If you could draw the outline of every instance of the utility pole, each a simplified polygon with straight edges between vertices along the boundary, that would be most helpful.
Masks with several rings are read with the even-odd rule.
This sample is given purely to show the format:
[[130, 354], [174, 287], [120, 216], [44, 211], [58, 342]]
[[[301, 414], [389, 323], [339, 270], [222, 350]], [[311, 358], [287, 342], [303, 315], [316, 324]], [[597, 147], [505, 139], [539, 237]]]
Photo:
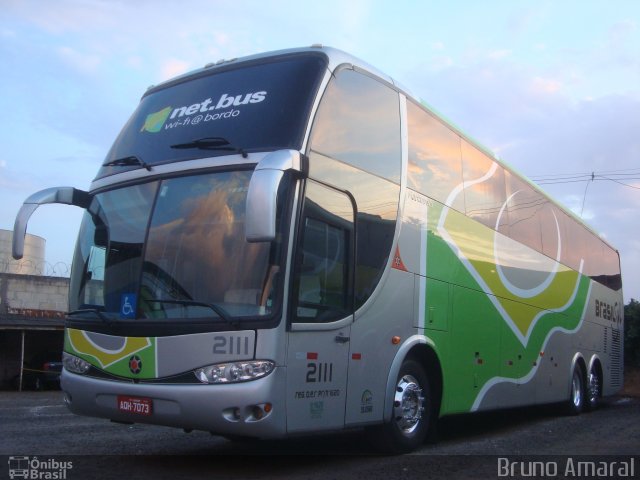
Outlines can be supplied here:
[[582, 218], [583, 217], [583, 213], [586, 197], [588, 187], [590, 183], [594, 181], [595, 173], [592, 171], [590, 180], [587, 180], [587, 182], [584, 193], [580, 217]]

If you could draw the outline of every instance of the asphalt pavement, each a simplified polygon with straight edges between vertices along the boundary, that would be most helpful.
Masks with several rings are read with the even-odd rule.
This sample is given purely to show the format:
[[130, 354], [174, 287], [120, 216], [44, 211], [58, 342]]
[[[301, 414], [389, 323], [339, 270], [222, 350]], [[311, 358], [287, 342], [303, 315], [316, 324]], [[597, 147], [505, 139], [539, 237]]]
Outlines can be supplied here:
[[[42, 392], [0, 392], [0, 454], [8, 462], [0, 465], [0, 478], [8, 478], [11, 458], [15, 467], [19, 458], [27, 458], [44, 473], [52, 473], [51, 467], [66, 479], [85, 478], [213, 478], [267, 478], [290, 479], [365, 478], [369, 480], [399, 478], [497, 478], [500, 458], [526, 460], [516, 467], [526, 466], [528, 459], [536, 459], [549, 467], [564, 468], [568, 458], [599, 459], [622, 462], [635, 458], [636, 477], [640, 472], [640, 446], [640, 399], [629, 397], [614, 397], [605, 401], [599, 410], [574, 417], [561, 416], [555, 407], [539, 407], [445, 418], [439, 422], [438, 443], [425, 445], [413, 454], [404, 456], [378, 456], [370, 447], [363, 431], [277, 440], [232, 442], [205, 432], [186, 433], [169, 427], [115, 424], [103, 419], [76, 416], [68, 412], [62, 401], [62, 393], [58, 391]], [[71, 462], [72, 468], [60, 470], [60, 466], [69, 467], [63, 462]]]

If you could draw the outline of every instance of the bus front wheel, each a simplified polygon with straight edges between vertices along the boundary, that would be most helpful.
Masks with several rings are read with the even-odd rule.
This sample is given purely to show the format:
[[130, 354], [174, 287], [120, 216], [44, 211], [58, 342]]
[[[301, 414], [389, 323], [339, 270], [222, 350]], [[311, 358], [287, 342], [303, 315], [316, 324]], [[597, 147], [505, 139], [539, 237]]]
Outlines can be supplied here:
[[430, 383], [424, 369], [420, 363], [411, 359], [406, 359], [402, 365], [397, 380], [394, 394], [392, 417], [389, 423], [374, 427], [371, 438], [375, 446], [386, 453], [405, 453], [416, 449], [423, 443], [428, 434], [432, 433], [434, 425], [433, 401]]
[[585, 402], [586, 390], [584, 380], [583, 370], [580, 364], [576, 364], [573, 371], [571, 384], [570, 397], [566, 405], [566, 412], [570, 415], [579, 415], [585, 409]]

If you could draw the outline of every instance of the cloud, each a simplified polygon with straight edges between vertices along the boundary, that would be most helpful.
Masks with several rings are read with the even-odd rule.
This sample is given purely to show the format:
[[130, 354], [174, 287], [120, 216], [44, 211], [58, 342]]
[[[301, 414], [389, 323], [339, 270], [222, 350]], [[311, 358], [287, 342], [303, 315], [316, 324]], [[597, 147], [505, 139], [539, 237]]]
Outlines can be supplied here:
[[430, 62], [430, 68], [435, 71], [445, 69], [453, 66], [454, 62], [453, 58], [449, 56], [438, 56], [432, 58]]
[[160, 79], [158, 79], [162, 81], [176, 76], [184, 73], [188, 71], [190, 67], [189, 63], [185, 61], [173, 58], [170, 58], [162, 63], [160, 70]]
[[616, 23], [609, 28], [608, 35], [609, 45], [612, 47], [620, 46], [626, 43], [630, 38], [634, 34], [638, 31], [638, 23], [634, 20], [627, 19]]
[[97, 69], [101, 65], [101, 61], [100, 57], [94, 54], [85, 54], [69, 47], [57, 47], [56, 52], [64, 63], [82, 73], [96, 73]]
[[126, 18], [126, 14], [123, 10], [123, 5], [119, 2], [113, 2], [102, 0], [87, 1], [77, 0], [64, 0], [60, 2], [42, 2], [10, 0], [2, 6], [6, 13], [11, 13], [30, 22], [46, 32], [56, 35], [72, 32], [94, 31], [118, 27], [117, 19]]
[[540, 18], [544, 16], [544, 9], [538, 4], [536, 9], [526, 8], [520, 9], [516, 9], [515, 12], [508, 17], [506, 26], [509, 33], [515, 37], [519, 37], [527, 33]]
[[556, 93], [562, 89], [562, 84], [559, 80], [538, 77], [534, 77], [530, 82], [530, 86], [532, 93], [537, 94], [552, 94]]
[[502, 59], [511, 55], [512, 54], [512, 50], [508, 49], [501, 49], [499, 50], [490, 51], [487, 57], [492, 60]]

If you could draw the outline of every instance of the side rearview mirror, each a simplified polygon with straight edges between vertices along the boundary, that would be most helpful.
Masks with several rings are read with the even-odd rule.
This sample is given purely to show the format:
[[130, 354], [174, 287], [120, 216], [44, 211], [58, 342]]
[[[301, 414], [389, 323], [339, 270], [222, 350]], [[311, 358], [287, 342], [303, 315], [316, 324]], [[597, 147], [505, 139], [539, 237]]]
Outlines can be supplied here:
[[290, 171], [297, 172], [302, 175], [306, 175], [308, 170], [306, 157], [296, 150], [278, 150], [268, 154], [259, 162], [254, 171], [251, 178], [247, 195], [246, 205], [245, 237], [248, 242], [257, 242], [274, 241], [276, 234], [277, 194], [285, 172]]
[[24, 253], [24, 244], [27, 226], [29, 220], [34, 211], [41, 205], [46, 204], [61, 204], [74, 205], [85, 209], [89, 207], [92, 196], [87, 192], [70, 187], [55, 187], [42, 190], [28, 197], [23, 204], [19, 211], [15, 221], [14, 227], [12, 249], [12, 255], [14, 259], [18, 260], [22, 258]]

